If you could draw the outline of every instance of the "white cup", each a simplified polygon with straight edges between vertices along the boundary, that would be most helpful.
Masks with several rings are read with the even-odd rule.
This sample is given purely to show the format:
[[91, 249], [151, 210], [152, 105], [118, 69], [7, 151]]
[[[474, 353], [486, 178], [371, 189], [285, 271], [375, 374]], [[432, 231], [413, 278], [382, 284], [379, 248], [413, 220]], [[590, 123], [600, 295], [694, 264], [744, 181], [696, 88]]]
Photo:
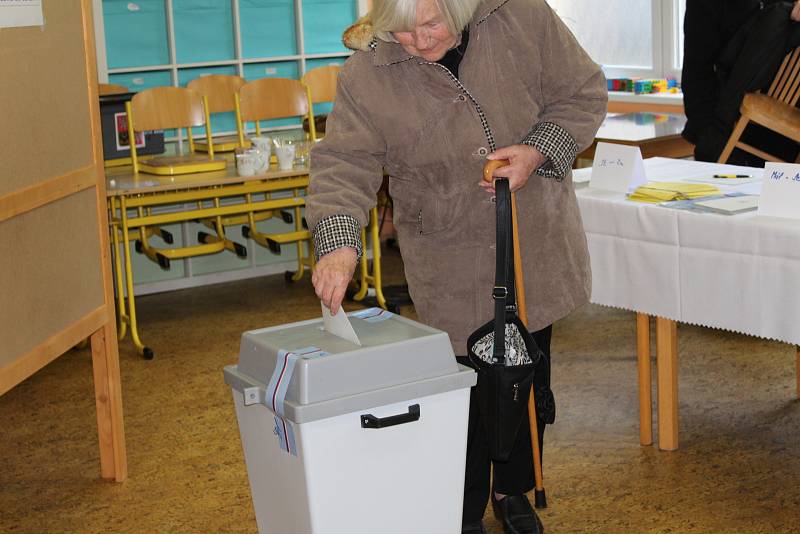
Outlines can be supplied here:
[[280, 170], [292, 170], [295, 156], [296, 148], [295, 144], [286, 143], [277, 145], [275, 148], [278, 165]]
[[264, 152], [259, 149], [250, 149], [253, 151], [255, 172], [257, 174], [264, 174], [269, 171], [270, 163], [270, 155], [269, 151]]
[[258, 160], [257, 162], [258, 154], [256, 153], [245, 152], [247, 153], [240, 153], [236, 154], [236, 163], [237, 175], [244, 177], [256, 175]]
[[272, 142], [272, 138], [268, 136], [257, 136], [251, 138], [252, 146], [256, 148], [266, 155], [266, 158], [268, 161], [271, 154]]

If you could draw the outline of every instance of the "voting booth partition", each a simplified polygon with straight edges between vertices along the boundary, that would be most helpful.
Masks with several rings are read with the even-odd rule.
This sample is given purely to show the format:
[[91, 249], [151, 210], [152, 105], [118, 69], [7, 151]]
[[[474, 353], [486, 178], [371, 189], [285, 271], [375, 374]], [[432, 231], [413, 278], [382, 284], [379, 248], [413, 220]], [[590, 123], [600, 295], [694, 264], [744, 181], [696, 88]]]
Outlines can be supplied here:
[[90, 0], [42, 0], [40, 23], [25, 27], [4, 27], [0, 22], [0, 116], [3, 122], [0, 131], [0, 370], [0, 396], [85, 339], [91, 338], [93, 369], [102, 477], [119, 481], [127, 477], [114, 306], [109, 256], [108, 234], [92, 14]]

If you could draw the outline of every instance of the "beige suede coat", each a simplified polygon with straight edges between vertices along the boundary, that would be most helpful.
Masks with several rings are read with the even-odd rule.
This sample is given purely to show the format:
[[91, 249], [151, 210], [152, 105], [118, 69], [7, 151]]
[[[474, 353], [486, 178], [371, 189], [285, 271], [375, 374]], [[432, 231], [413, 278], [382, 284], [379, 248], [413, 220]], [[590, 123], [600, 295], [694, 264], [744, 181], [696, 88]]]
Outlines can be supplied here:
[[[310, 187], [306, 214], [311, 229], [324, 217], [346, 213], [365, 225], [386, 168], [394, 207], [394, 219], [410, 292], [421, 321], [448, 332], [457, 355], [465, 355], [467, 335], [493, 317], [492, 291], [495, 272], [495, 203], [479, 186], [486, 154], [494, 149], [518, 143], [540, 122], [553, 122], [568, 132], [581, 150], [590, 144], [606, 112], [607, 95], [605, 78], [544, 0], [485, 0], [470, 24], [469, 44], [456, 81], [444, 67], [407, 54], [400, 45], [379, 41], [348, 59], [340, 75], [337, 96], [325, 139], [312, 149]], [[587, 246], [570, 173], [561, 180], [533, 174], [517, 196], [529, 328], [535, 331], [570, 313], [589, 299], [591, 280]]]

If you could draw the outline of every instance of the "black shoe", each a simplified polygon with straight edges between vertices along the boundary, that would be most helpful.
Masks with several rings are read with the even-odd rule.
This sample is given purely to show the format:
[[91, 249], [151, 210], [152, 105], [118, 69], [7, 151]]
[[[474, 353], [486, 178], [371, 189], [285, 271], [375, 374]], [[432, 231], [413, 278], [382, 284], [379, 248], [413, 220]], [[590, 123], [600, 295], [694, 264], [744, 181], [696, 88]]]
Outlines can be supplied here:
[[491, 497], [493, 511], [496, 518], [502, 524], [505, 534], [544, 534], [544, 528], [540, 520], [525, 495], [508, 496], [498, 501], [495, 496], [493, 491]]
[[468, 523], [462, 525], [461, 534], [486, 534], [481, 520], [476, 522]]

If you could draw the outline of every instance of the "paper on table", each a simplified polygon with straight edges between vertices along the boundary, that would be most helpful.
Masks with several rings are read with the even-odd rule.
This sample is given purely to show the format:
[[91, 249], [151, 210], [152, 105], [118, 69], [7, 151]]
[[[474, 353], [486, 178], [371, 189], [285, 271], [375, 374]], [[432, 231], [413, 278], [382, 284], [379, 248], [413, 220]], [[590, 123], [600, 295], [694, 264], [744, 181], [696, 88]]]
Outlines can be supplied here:
[[719, 213], [728, 214], [734, 214], [757, 209], [759, 202], [759, 197], [751, 195], [741, 195], [743, 196], [730, 197], [694, 202], [698, 205], [712, 210]]
[[332, 315], [329, 309], [325, 304], [321, 302], [322, 313], [323, 317], [324, 329], [330, 333], [360, 346], [362, 345], [346, 315], [341, 305], [336, 315]]

